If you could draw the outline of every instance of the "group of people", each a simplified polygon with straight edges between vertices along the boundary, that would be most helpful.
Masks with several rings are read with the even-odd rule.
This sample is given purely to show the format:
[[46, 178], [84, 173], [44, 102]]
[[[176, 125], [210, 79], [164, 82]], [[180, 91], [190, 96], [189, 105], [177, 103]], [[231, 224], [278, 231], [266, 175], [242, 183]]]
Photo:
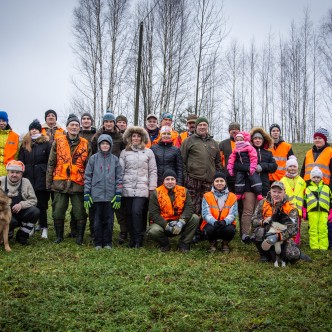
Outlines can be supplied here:
[[[93, 117], [88, 113], [83, 113], [80, 120], [74, 113], [69, 115], [64, 130], [57, 121], [57, 112], [48, 109], [45, 113], [45, 124], [33, 120], [19, 147], [19, 136], [10, 128], [7, 112], [0, 111], [0, 180], [3, 191], [12, 198], [13, 220], [10, 227], [11, 234], [17, 226], [16, 239], [19, 243], [27, 244], [29, 238], [39, 226], [42, 238], [48, 238], [48, 226], [47, 213], [49, 199], [52, 199], [52, 215], [57, 243], [63, 242], [66, 213], [71, 202], [69, 237], [74, 237], [79, 245], [83, 243], [87, 220], [89, 218], [91, 235], [96, 250], [112, 248], [113, 240], [114, 213], [120, 226], [118, 244], [124, 244], [127, 240], [130, 248], [143, 247], [145, 235], [158, 242], [161, 252], [170, 250], [169, 237], [180, 235], [178, 247], [181, 252], [189, 251], [192, 243], [208, 239], [210, 252], [216, 251], [219, 245], [223, 252], [230, 252], [230, 243], [235, 235], [238, 222], [242, 242], [246, 244], [252, 243], [256, 245], [262, 261], [275, 260], [276, 243], [281, 242], [281, 258], [283, 262], [309, 258], [300, 251], [301, 229], [301, 218], [309, 218], [309, 248], [325, 250], [332, 245], [332, 219], [331, 200], [332, 149], [327, 143], [328, 131], [321, 127], [314, 133], [314, 146], [307, 153], [300, 173], [291, 145], [281, 138], [281, 127], [277, 124], [271, 125], [269, 134], [261, 127], [254, 127], [250, 132], [240, 131], [240, 125], [233, 121], [229, 126], [229, 138], [219, 143], [209, 134], [209, 119], [190, 114], [187, 119], [187, 130], [180, 134], [173, 129], [173, 114], [166, 112], [159, 118], [154, 114], [148, 114], [144, 127], [129, 126], [126, 116], [115, 117], [109, 110], [104, 114], [101, 129], [93, 128]], [[283, 224], [277, 232], [271, 233], [275, 222]]]

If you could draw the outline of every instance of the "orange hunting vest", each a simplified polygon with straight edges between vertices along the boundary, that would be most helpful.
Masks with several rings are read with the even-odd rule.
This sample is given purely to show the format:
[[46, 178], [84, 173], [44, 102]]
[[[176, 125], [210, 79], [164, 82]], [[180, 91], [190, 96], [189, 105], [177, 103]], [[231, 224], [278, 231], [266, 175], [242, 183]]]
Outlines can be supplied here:
[[165, 220], [169, 221], [178, 220], [181, 216], [184, 209], [184, 205], [186, 198], [186, 190], [184, 187], [176, 185], [173, 190], [175, 194], [175, 199], [172, 205], [168, 192], [168, 189], [163, 185], [162, 185], [156, 189], [157, 193], [158, 202], [160, 207], [161, 215]]
[[[204, 197], [209, 206], [210, 210], [210, 212], [215, 219], [219, 221], [224, 219], [228, 216], [230, 209], [234, 204], [237, 200], [236, 195], [230, 192], [229, 193], [224, 206], [222, 210], [220, 212], [217, 201], [213, 193], [211, 191], [204, 194]], [[201, 224], [200, 229], [203, 230], [207, 223], [208, 222], [204, 220]], [[236, 220], [235, 218], [232, 222], [233, 225], [236, 226]]]
[[276, 149], [272, 148], [268, 150], [271, 151], [276, 162], [278, 166], [277, 170], [273, 173], [269, 173], [269, 180], [272, 181], [280, 181], [282, 177], [284, 177], [286, 173], [286, 165], [288, 152], [289, 152], [292, 146], [289, 143], [283, 142]]
[[332, 148], [330, 147], [326, 147], [320, 154], [316, 160], [315, 162], [314, 160], [313, 153], [311, 148], [306, 154], [305, 159], [305, 173], [303, 178], [305, 181], [310, 180], [310, 173], [314, 166], [315, 166], [319, 167], [323, 174], [323, 183], [329, 186], [330, 184], [330, 178], [331, 176], [329, 168], [330, 161], [332, 157]]
[[63, 180], [72, 181], [80, 185], [84, 186], [84, 179], [85, 163], [87, 159], [88, 155], [88, 150], [89, 144], [87, 140], [81, 137], [80, 138], [80, 142], [75, 149], [72, 155], [71, 154], [70, 147], [66, 135], [61, 135], [56, 139], [57, 157], [57, 164], [54, 170], [53, 175], [53, 180]]
[[14, 160], [16, 154], [18, 149], [19, 143], [19, 135], [12, 131], [10, 131], [8, 135], [8, 137], [4, 147], [4, 165], [6, 165], [9, 161]]

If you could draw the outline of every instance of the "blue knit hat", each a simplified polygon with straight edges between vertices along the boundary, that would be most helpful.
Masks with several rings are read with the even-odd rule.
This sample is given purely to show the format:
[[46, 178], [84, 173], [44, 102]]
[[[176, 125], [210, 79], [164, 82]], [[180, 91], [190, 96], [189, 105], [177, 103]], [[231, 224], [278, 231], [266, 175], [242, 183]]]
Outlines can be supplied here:
[[108, 109], [103, 117], [103, 122], [106, 121], [114, 121], [115, 124], [116, 120], [116, 119], [113, 113], [110, 112], [112, 111]]
[[0, 111], [0, 119], [6, 122], [7, 122], [7, 125], [9, 121], [8, 118], [8, 114], [4, 111]]

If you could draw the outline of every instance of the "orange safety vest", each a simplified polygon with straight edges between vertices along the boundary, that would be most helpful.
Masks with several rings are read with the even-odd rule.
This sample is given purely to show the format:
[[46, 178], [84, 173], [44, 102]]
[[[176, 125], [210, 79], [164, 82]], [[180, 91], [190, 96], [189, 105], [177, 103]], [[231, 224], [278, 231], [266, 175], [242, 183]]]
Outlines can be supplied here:
[[271, 151], [274, 158], [278, 166], [277, 170], [273, 173], [269, 173], [269, 180], [272, 181], [280, 181], [282, 177], [284, 177], [286, 173], [286, 167], [287, 157], [288, 153], [292, 147], [291, 144], [285, 142], [281, 142], [277, 149], [272, 148], [268, 150]]
[[4, 147], [4, 165], [6, 165], [9, 161], [14, 160], [16, 154], [18, 149], [19, 143], [19, 135], [16, 133], [12, 131], [10, 131], [8, 135], [7, 140]]
[[[224, 219], [228, 216], [230, 209], [235, 203], [237, 200], [236, 195], [230, 192], [229, 193], [222, 210], [219, 209], [217, 201], [212, 191], [205, 193], [203, 197], [204, 197], [210, 209], [210, 212], [215, 219], [219, 221]], [[203, 220], [200, 227], [201, 231], [203, 230], [207, 223], [207, 221]], [[236, 220], [235, 218], [232, 222], [233, 225], [236, 226]]]
[[168, 189], [163, 185], [162, 185], [156, 189], [158, 201], [161, 213], [161, 215], [165, 220], [169, 221], [178, 220], [181, 216], [184, 209], [184, 205], [186, 198], [186, 190], [184, 187], [176, 185], [173, 190], [175, 194], [175, 199], [172, 205], [168, 192]]
[[[59, 136], [64, 135], [64, 131], [65, 133], [64, 129], [60, 128], [57, 128], [54, 134], [54, 136], [53, 140], [56, 140]], [[45, 135], [43, 136], [48, 136], [46, 128], [42, 128], [41, 134]]]
[[87, 140], [81, 137], [80, 138], [80, 142], [75, 149], [72, 155], [71, 154], [70, 147], [66, 136], [62, 135], [56, 139], [56, 143], [57, 163], [53, 173], [53, 180], [63, 180], [72, 181], [80, 185], [84, 186], [84, 179], [85, 163], [88, 157], [88, 152], [89, 144]]
[[185, 131], [178, 135], [176, 142], [176, 143], [173, 144], [177, 147], [180, 147], [184, 140], [189, 137], [188, 131]]
[[319, 167], [323, 174], [323, 183], [329, 186], [330, 184], [330, 178], [331, 176], [329, 167], [330, 161], [332, 157], [332, 148], [330, 147], [326, 147], [320, 154], [316, 160], [314, 162], [314, 158], [312, 149], [311, 149], [306, 153], [305, 160], [305, 173], [303, 179], [306, 181], [310, 180], [310, 175], [311, 171], [315, 165], [316, 166]]
[[[225, 159], [224, 152], [222, 151], [220, 151], [220, 155], [223, 168], [226, 169], [226, 163], [225, 165], [226, 161]], [[231, 150], [234, 151], [236, 144], [235, 146], [235, 142], [234, 140], [230, 140], [231, 146]]]

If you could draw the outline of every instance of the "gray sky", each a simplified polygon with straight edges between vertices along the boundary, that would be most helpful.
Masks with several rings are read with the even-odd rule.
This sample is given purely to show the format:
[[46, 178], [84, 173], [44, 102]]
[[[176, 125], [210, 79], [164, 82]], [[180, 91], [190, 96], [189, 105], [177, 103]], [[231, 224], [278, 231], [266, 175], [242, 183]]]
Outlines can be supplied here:
[[[73, 72], [74, 59], [70, 45], [72, 38], [71, 34], [72, 12], [78, 1], [72, 0], [0, 0], [0, 39], [1, 43], [0, 62], [0, 110], [5, 110], [9, 116], [9, 122], [15, 131], [19, 133], [25, 133], [33, 119], [38, 118], [43, 124], [45, 111], [51, 108], [57, 111], [60, 122], [64, 123], [72, 91], [71, 79]], [[258, 46], [263, 43], [270, 30], [277, 39], [279, 34], [286, 36], [289, 30], [291, 21], [299, 22], [303, 17], [304, 8], [308, 6], [314, 24], [318, 23], [332, 5], [331, 0], [249, 0], [224, 0], [224, 12], [228, 20], [228, 28], [231, 28], [229, 39], [236, 38], [239, 43], [249, 43], [253, 35]]]

